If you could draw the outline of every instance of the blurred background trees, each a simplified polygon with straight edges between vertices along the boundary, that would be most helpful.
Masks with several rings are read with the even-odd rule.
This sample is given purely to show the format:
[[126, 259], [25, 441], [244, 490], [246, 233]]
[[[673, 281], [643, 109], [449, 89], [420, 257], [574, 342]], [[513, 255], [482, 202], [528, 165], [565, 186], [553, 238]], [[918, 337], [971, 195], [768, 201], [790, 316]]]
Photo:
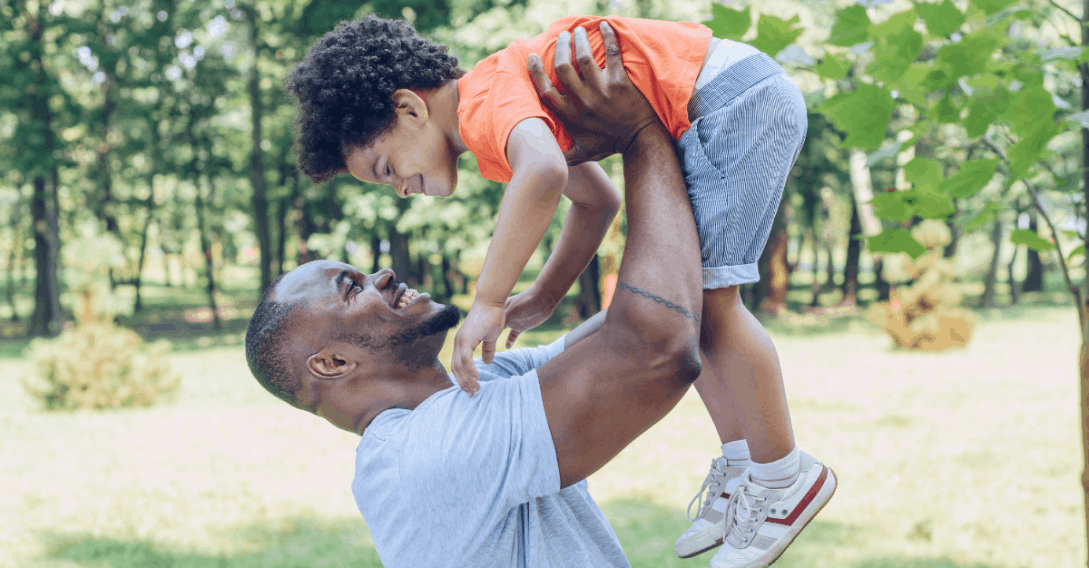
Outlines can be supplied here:
[[[74, 299], [61, 254], [86, 221], [121, 244], [123, 262], [109, 270], [109, 283], [122, 304], [115, 319], [144, 333], [237, 337], [257, 296], [275, 276], [313, 258], [335, 258], [370, 270], [391, 265], [402, 279], [442, 300], [467, 303], [492, 227], [503, 186], [480, 179], [471, 157], [463, 158], [460, 189], [454, 198], [399, 200], [390, 190], [366, 185], [346, 176], [316, 187], [293, 167], [292, 108], [281, 83], [312, 42], [340, 21], [370, 12], [410, 20], [421, 33], [447, 44], [465, 68], [515, 39], [541, 32], [554, 19], [577, 12], [707, 21], [720, 37], [740, 38], [777, 57], [801, 86], [811, 110], [808, 139], [790, 179], [761, 263], [762, 280], [744, 291], [751, 308], [806, 326], [830, 326], [870, 304], [887, 301], [915, 280], [903, 266], [905, 248], [920, 251], [909, 230], [926, 218], [941, 219], [951, 235], [941, 251], [966, 304], [987, 307], [1063, 300], [1063, 274], [1047, 246], [1054, 236], [1021, 179], [1051, 198], [1059, 239], [1084, 239], [1081, 150], [1073, 131], [1085, 123], [1078, 90], [1084, 65], [1074, 8], [1048, 2], [1016, 5], [1000, 0], [928, 3], [712, 5], [704, 0], [574, 1], [562, 4], [529, 0], [381, 0], [359, 4], [317, 0], [142, 0], [133, 4], [110, 0], [0, 0], [0, 99], [0, 214], [7, 222], [0, 234], [1, 334], [20, 346], [19, 337], [56, 335], [73, 320]], [[622, 214], [594, 260], [552, 322], [583, 318], [609, 302], [626, 229]], [[1001, 161], [988, 143], [1013, 154], [993, 171], [1033, 171], [1035, 177], [1002, 177], [943, 200], [918, 189], [918, 183], [956, 173], [959, 164]], [[1028, 88], [996, 87], [970, 68], [982, 47], [1006, 64], [1005, 72]], [[1030, 119], [1001, 121], [986, 138], [974, 131], [999, 119], [1001, 105], [1012, 115], [1024, 104], [1037, 109]], [[548, 256], [565, 212], [559, 211], [534, 265]], [[1066, 247], [1074, 279], [1082, 275], [1083, 245]], [[872, 96], [875, 89], [892, 94], [872, 109], [844, 96]], [[1017, 142], [1027, 137], [1046, 157], [1025, 161]], [[1049, 112], [1063, 124], [1034, 130]], [[930, 72], [934, 65], [955, 69], [945, 80]], [[974, 31], [973, 9], [981, 13], [986, 33]], [[971, 142], [955, 129], [961, 122], [974, 128]], [[603, 165], [622, 184], [614, 157]]]

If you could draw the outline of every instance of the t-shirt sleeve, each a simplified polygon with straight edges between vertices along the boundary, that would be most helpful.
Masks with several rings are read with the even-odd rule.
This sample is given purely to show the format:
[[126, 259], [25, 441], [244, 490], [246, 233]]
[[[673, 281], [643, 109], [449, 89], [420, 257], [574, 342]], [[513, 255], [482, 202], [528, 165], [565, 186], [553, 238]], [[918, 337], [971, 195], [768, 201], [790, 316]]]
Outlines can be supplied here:
[[543, 365], [564, 350], [566, 334], [549, 345], [514, 349], [494, 354], [493, 364], [485, 365], [478, 359], [476, 365], [483, 379], [484, 374], [494, 375], [490, 378], [508, 378], [524, 374]]
[[474, 398], [455, 388], [429, 400], [415, 410], [405, 434], [399, 474], [404, 490], [426, 507], [432, 522], [439, 526], [476, 522], [478, 526], [492, 526], [514, 506], [560, 491], [560, 480], [555, 449], [544, 411], [538, 377], [535, 369], [516, 377], [484, 383]]
[[[527, 72], [520, 74], [499, 70], [481, 77], [472, 77], [475, 82], [487, 81], [486, 92], [481, 89], [482, 85], [474, 84], [469, 87], [475, 90], [476, 96], [466, 99], [463, 113], [459, 105], [459, 128], [465, 143], [477, 158], [478, 166], [484, 178], [502, 182], [509, 182], [513, 173], [505, 151], [511, 133], [517, 124], [529, 118], [539, 118], [544, 121], [557, 140], [562, 150], [570, 149], [571, 142], [567, 132], [558, 126], [553, 116], [544, 106], [538, 97]], [[511, 65], [503, 59], [500, 64]]]

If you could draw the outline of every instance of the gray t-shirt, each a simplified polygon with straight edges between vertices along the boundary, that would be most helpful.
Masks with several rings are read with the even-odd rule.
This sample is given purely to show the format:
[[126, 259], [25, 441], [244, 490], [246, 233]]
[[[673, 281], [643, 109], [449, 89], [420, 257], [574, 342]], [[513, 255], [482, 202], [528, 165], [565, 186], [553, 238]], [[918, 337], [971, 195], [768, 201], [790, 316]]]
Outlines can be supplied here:
[[454, 386], [429, 397], [414, 410], [392, 409], [380, 413], [366, 429], [357, 450], [356, 473], [352, 486], [356, 502], [368, 525], [379, 556], [387, 568], [543, 568], [630, 567], [613, 530], [587, 491], [585, 480], [561, 490], [556, 452], [545, 416], [536, 369], [563, 351], [564, 337], [549, 345], [497, 353], [492, 366], [476, 362], [481, 378], [481, 388], [473, 398]]

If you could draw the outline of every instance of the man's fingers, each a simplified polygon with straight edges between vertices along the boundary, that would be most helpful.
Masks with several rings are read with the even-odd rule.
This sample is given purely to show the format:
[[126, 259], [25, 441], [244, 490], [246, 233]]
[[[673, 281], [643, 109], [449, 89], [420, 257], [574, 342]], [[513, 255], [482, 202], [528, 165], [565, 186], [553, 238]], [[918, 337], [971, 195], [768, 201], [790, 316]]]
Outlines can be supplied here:
[[559, 92], [549, 78], [539, 57], [535, 54], [530, 54], [528, 68], [539, 97], [555, 111], [565, 117], [574, 116], [576, 111], [566, 96]]
[[[593, 56], [592, 48], [591, 48], [585, 28], [579, 27], [574, 30], [574, 51], [579, 71], [580, 71], [584, 82], [590, 85], [591, 92], [602, 92], [601, 88], [602, 84], [601, 70]], [[582, 99], [589, 103], [589, 99]]]
[[[586, 88], [573, 63], [571, 48], [572, 37], [569, 32], [565, 31], [560, 33], [557, 39], [555, 50], [554, 70], [565, 91], [574, 93], [575, 98], [584, 101], [590, 100], [590, 94]], [[578, 116], [565, 115], [566, 120], [577, 121]]]
[[518, 336], [522, 333], [512, 329], [508, 335], [506, 346], [507, 349], [511, 349]]
[[606, 54], [605, 74], [611, 84], [629, 82], [630, 80], [624, 67], [621, 52], [617, 38], [614, 31], [607, 22], [602, 21], [599, 26], [602, 36]]

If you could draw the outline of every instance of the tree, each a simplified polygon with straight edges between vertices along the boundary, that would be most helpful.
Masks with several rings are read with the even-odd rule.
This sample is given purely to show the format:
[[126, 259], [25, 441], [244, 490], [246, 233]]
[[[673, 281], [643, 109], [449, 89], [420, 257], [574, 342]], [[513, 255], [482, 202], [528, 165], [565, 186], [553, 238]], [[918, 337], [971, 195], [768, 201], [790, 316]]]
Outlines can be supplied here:
[[[1055, 219], [1065, 212], [1048, 199], [1048, 189], [1075, 192], [1077, 187], [1057, 187], [1055, 174], [1045, 163], [1049, 156], [1048, 143], [1065, 130], [1082, 130], [1082, 193], [1071, 216], [1084, 219], [1089, 187], [1089, 83], [1089, 66], [1082, 61], [1082, 48], [1089, 45], [1089, 1], [1085, 2], [1081, 19], [1054, 2], [1082, 28], [1080, 43], [1066, 37], [1073, 46], [1052, 48], [1021, 39], [1017, 29], [1024, 22], [1039, 24], [1040, 13], [1015, 6], [1013, 0], [971, 0], [964, 12], [949, 0], [933, 4], [920, 2], [908, 9], [892, 13], [881, 23], [873, 23], [866, 8], [857, 5], [838, 11], [821, 68], [854, 66], [867, 79], [827, 100], [820, 108], [847, 134], [846, 146], [889, 156], [919, 141], [942, 124], [956, 132], [943, 141], [943, 156], [917, 156], [904, 166], [904, 175], [911, 188], [875, 195], [872, 202], [878, 216], [893, 224], [867, 240], [871, 252], [921, 254], [926, 250], [906, 229], [917, 218], [946, 219], [961, 211], [971, 213], [954, 218], [967, 231], [990, 225], [993, 235], [1002, 235], [1001, 214], [1024, 196], [1047, 226], [1047, 237], [1026, 229], [1013, 229], [1009, 241], [1039, 252], [1054, 252], [1079, 318], [1082, 429], [1085, 458], [1083, 480], [1089, 521], [1089, 310], [1084, 300], [1089, 294], [1089, 280], [1077, 285], [1071, 278], [1069, 266], [1075, 255], [1083, 254], [1089, 235], [1059, 231]], [[1065, 74], [1081, 73], [1082, 113], [1070, 113], [1062, 110], [1060, 93], [1049, 90], [1048, 85], [1062, 84]], [[882, 148], [894, 110], [907, 108], [916, 115], [911, 137]], [[1064, 237], [1082, 242], [1066, 255]], [[922, 20], [927, 34], [916, 31], [916, 20]], [[1057, 65], [1058, 72], [1047, 71], [1044, 61]], [[948, 164], [959, 164], [956, 172], [949, 175]], [[1049, 73], [1055, 81], [1044, 82]]]

